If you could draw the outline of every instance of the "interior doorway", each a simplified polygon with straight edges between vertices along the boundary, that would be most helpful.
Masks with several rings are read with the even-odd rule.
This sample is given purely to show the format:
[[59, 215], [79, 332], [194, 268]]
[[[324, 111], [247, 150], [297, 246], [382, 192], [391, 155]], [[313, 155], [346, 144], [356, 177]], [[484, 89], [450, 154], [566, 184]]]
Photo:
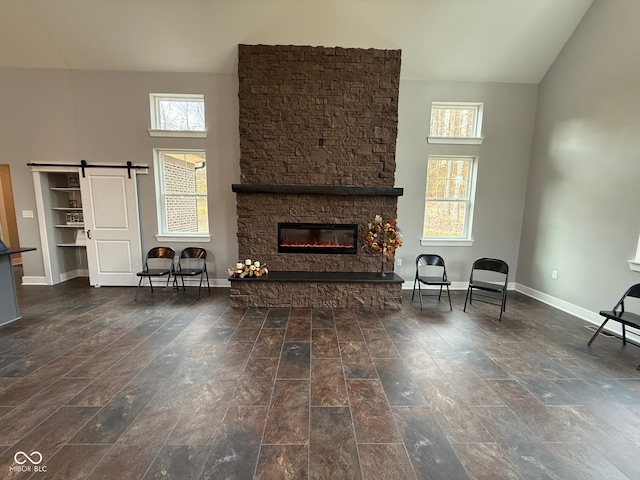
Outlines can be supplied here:
[[[0, 237], [7, 246], [12, 247], [19, 247], [19, 241], [12, 187], [10, 173], [10, 166], [5, 164], [0, 164]], [[13, 265], [21, 265], [22, 261], [20, 255], [11, 255]]]

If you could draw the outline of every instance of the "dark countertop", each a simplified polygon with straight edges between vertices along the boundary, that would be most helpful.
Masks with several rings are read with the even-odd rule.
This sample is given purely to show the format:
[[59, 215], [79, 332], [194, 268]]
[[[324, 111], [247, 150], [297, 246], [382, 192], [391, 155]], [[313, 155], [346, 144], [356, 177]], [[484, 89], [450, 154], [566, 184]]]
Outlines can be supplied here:
[[0, 249], [0, 255], [9, 255], [16, 254], [29, 251], [33, 251], [37, 249], [34, 247], [9, 247], [5, 249]]

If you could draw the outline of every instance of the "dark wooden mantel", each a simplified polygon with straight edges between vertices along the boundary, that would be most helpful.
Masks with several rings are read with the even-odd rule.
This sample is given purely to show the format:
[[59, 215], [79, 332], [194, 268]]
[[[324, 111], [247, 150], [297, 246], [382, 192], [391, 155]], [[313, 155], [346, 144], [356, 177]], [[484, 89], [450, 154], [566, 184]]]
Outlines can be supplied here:
[[259, 193], [282, 194], [334, 195], [351, 196], [386, 196], [397, 197], [403, 195], [403, 188], [387, 187], [346, 186], [316, 185], [295, 185], [273, 184], [232, 184], [232, 191], [238, 193]]

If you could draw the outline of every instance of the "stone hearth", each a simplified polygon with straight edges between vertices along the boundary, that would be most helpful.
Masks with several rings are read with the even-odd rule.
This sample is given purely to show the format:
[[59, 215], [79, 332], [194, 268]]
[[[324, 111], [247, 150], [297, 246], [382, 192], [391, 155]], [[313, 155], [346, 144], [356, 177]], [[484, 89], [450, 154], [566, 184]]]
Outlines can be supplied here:
[[[380, 258], [366, 253], [361, 248], [353, 255], [330, 254], [277, 253], [277, 224], [281, 222], [355, 224], [360, 234], [376, 215], [394, 219], [397, 215], [397, 198], [403, 190], [394, 187], [400, 57], [399, 50], [354, 49], [296, 46], [239, 45], [239, 109], [241, 183], [233, 186], [237, 200], [239, 257], [259, 260], [268, 265], [271, 272], [344, 273], [348, 272], [375, 273], [380, 269]], [[398, 307], [401, 302], [401, 285], [396, 274], [385, 282], [347, 281], [317, 282], [278, 282], [271, 273], [269, 281], [256, 282], [232, 280], [231, 299], [234, 306], [367, 306]], [[388, 261], [387, 270], [393, 271], [393, 261]]]

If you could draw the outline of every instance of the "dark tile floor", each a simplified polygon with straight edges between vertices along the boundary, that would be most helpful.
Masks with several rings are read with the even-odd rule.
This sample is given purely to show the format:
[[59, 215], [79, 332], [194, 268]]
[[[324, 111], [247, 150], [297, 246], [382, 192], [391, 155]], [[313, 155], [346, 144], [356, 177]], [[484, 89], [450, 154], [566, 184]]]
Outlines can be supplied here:
[[143, 291], [136, 305], [131, 288], [90, 288], [80, 279], [53, 287], [18, 287], [23, 320], [0, 328], [0, 479], [73, 479], [389, 479], [640, 479], [640, 348], [601, 336], [589, 349], [586, 344], [592, 332], [580, 320], [511, 291], [503, 321], [497, 322], [497, 307], [476, 302], [463, 314], [463, 292], [453, 293], [454, 311], [429, 299], [423, 311], [410, 303], [410, 292], [405, 292], [405, 305], [398, 311], [335, 309], [230, 309], [227, 289], [214, 289], [196, 302], [194, 289], [162, 299], [162, 293]]

